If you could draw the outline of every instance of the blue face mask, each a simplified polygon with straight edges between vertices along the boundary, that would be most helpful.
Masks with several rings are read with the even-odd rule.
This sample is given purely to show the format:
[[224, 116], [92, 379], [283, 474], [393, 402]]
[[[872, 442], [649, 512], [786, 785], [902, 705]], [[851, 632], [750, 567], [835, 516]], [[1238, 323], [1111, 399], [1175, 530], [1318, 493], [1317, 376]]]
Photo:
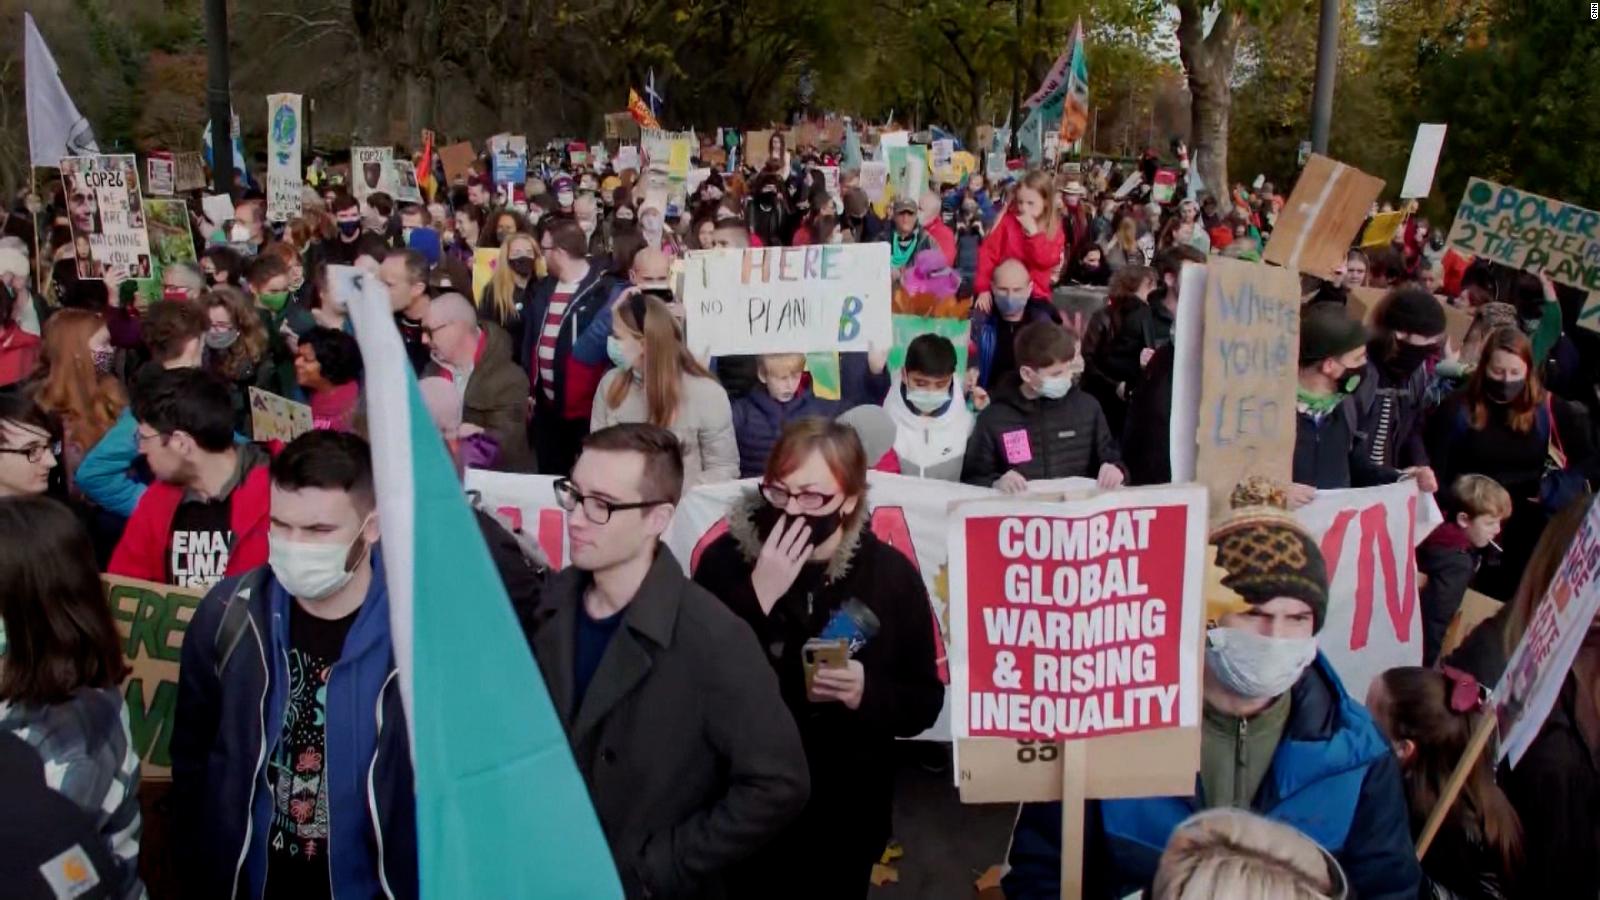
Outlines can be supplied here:
[[607, 355], [615, 367], [625, 370], [631, 369], [632, 361], [625, 355], [621, 340], [614, 335], [607, 337]]
[[998, 293], [993, 294], [996, 306], [1002, 315], [1008, 316], [1020, 313], [1027, 305], [1030, 296], [1026, 293], [1010, 294]]
[[1064, 397], [1071, 388], [1071, 377], [1063, 375], [1053, 378], [1044, 378], [1037, 389], [1041, 397], [1054, 400]]

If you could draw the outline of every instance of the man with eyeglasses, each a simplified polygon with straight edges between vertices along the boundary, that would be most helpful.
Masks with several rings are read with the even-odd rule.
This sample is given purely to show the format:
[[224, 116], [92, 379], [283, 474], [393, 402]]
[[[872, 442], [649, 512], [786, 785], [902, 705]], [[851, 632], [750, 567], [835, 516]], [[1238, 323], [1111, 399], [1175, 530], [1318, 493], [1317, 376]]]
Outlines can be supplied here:
[[670, 430], [647, 424], [623, 424], [587, 435], [570, 478], [556, 482], [556, 499], [567, 512], [571, 565], [551, 578], [532, 624], [533, 649], [606, 834], [628, 897], [722, 896], [728, 868], [750, 856], [800, 813], [809, 795], [809, 774], [798, 732], [751, 630], [716, 598], [686, 578], [679, 561], [659, 542], [673, 515], [683, 482], [682, 447]]
[[423, 340], [431, 348], [431, 361], [424, 376], [439, 376], [451, 382], [462, 401], [462, 422], [468, 436], [476, 430], [486, 432], [497, 442], [501, 452], [500, 470], [516, 472], [533, 472], [534, 463], [527, 439], [527, 380], [512, 358], [510, 339], [505, 331], [491, 321], [480, 322], [474, 305], [459, 293], [446, 293], [432, 300], [424, 319]]
[[13, 391], [0, 394], [0, 497], [40, 495], [47, 491], [51, 471], [59, 464], [48, 415], [26, 395]]
[[111, 574], [188, 587], [210, 587], [226, 575], [238, 574], [267, 563], [268, 472], [269, 452], [258, 444], [234, 444], [232, 400], [226, 383], [199, 369], [175, 369], [141, 374], [132, 396], [137, 445], [156, 479], [140, 497], [107, 568]]

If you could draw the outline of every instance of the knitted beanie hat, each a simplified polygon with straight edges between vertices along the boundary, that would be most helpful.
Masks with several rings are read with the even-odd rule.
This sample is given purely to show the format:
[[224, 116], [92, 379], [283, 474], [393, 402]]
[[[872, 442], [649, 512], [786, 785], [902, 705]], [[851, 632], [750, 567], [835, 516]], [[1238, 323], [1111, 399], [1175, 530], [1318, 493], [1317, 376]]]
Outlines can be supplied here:
[[1314, 632], [1319, 632], [1325, 623], [1328, 598], [1328, 577], [1325, 562], [1315, 540], [1287, 513], [1285, 489], [1265, 478], [1254, 477], [1243, 482], [1234, 490], [1231, 513], [1210, 533], [1210, 542], [1217, 547], [1217, 563], [1226, 573], [1220, 582], [1248, 604], [1258, 605], [1282, 596], [1301, 600], [1309, 606], [1314, 616]]

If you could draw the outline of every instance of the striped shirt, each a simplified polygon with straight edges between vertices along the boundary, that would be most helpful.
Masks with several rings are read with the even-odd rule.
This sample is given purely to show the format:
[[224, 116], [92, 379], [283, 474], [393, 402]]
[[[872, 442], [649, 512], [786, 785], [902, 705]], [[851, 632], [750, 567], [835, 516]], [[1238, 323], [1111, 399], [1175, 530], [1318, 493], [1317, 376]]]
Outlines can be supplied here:
[[555, 387], [555, 358], [560, 328], [567, 309], [578, 286], [576, 283], [559, 283], [552, 294], [536, 345], [537, 371], [537, 382], [546, 400], [554, 402], [556, 398]]

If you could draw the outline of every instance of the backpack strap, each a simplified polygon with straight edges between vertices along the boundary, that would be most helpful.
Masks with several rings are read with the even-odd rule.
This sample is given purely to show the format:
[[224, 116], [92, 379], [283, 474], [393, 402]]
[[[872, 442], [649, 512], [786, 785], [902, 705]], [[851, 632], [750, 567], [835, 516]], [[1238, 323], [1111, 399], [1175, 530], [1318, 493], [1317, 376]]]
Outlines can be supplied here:
[[224, 604], [222, 618], [215, 638], [214, 649], [216, 659], [215, 674], [220, 677], [233, 653], [241, 641], [248, 626], [250, 614], [249, 606], [252, 595], [264, 585], [267, 566], [261, 566], [246, 573], [236, 580]]

